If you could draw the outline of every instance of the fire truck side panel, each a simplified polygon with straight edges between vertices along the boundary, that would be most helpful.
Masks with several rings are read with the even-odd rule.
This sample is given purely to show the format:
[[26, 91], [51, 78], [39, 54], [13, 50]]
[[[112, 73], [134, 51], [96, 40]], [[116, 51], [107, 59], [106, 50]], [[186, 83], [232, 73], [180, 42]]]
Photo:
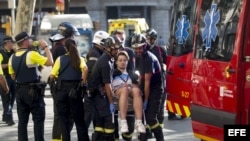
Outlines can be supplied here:
[[249, 114], [250, 106], [249, 102], [250, 86], [250, 44], [250, 27], [250, 20], [249, 13], [250, 1], [246, 0], [236, 0], [212, 2], [214, 1], [203, 0], [201, 4], [200, 13], [198, 22], [197, 35], [195, 42], [192, 75], [192, 102], [191, 106], [192, 126], [195, 136], [204, 140], [223, 140], [223, 126], [229, 124], [249, 124]]

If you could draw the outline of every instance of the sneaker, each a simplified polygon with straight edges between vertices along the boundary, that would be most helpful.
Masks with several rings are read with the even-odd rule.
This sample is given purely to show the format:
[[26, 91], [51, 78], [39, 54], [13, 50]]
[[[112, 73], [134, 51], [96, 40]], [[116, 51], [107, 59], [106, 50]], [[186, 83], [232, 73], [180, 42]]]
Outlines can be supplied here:
[[129, 132], [128, 128], [127, 121], [121, 121], [120, 124], [121, 124], [120, 127], [120, 131], [121, 133], [125, 133]]
[[146, 131], [145, 126], [141, 123], [143, 122], [136, 122], [135, 127], [136, 132], [142, 133], [146, 133]]

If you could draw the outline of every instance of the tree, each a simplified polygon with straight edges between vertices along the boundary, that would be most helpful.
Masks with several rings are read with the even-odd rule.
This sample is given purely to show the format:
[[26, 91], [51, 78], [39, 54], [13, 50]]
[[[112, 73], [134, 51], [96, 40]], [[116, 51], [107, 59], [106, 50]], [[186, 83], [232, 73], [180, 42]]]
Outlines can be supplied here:
[[32, 28], [32, 24], [34, 12], [36, 1], [37, 0], [19, 0], [18, 3], [16, 18], [15, 28], [14, 33], [14, 35], [16, 35], [21, 32], [24, 31], [30, 34], [31, 34]]

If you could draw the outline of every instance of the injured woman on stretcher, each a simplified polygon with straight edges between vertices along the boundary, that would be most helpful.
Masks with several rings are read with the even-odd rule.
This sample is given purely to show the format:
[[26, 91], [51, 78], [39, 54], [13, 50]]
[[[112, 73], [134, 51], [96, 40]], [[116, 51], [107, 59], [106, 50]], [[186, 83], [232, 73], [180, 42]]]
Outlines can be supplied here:
[[113, 74], [112, 88], [113, 92], [113, 96], [118, 99], [118, 105], [120, 113], [120, 133], [124, 133], [128, 132], [128, 125], [126, 120], [126, 116], [128, 109], [129, 101], [129, 97], [133, 99], [133, 107], [135, 115], [136, 120], [135, 123], [135, 131], [142, 133], [145, 133], [145, 127], [142, 122], [143, 106], [142, 97], [142, 93], [139, 87], [138, 88], [138, 83], [137, 79], [138, 77], [133, 71], [127, 70], [127, 66], [129, 58], [128, 54], [124, 51], [120, 51], [118, 54], [116, 60], [115, 58], [116, 67]]

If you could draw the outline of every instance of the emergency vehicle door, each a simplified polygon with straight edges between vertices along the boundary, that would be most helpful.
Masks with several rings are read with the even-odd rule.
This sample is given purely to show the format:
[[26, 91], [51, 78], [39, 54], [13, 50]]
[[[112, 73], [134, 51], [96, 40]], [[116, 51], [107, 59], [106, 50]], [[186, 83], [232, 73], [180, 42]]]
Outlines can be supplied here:
[[167, 110], [178, 114], [184, 117], [189, 117], [190, 115], [191, 89], [191, 82], [192, 60], [193, 52], [192, 54], [193, 40], [193, 26], [195, 21], [196, 5], [196, 0], [179, 0], [175, 1], [171, 21], [171, 36], [169, 40], [169, 44], [167, 52], [168, 52], [167, 61], [166, 87], [167, 97]]

